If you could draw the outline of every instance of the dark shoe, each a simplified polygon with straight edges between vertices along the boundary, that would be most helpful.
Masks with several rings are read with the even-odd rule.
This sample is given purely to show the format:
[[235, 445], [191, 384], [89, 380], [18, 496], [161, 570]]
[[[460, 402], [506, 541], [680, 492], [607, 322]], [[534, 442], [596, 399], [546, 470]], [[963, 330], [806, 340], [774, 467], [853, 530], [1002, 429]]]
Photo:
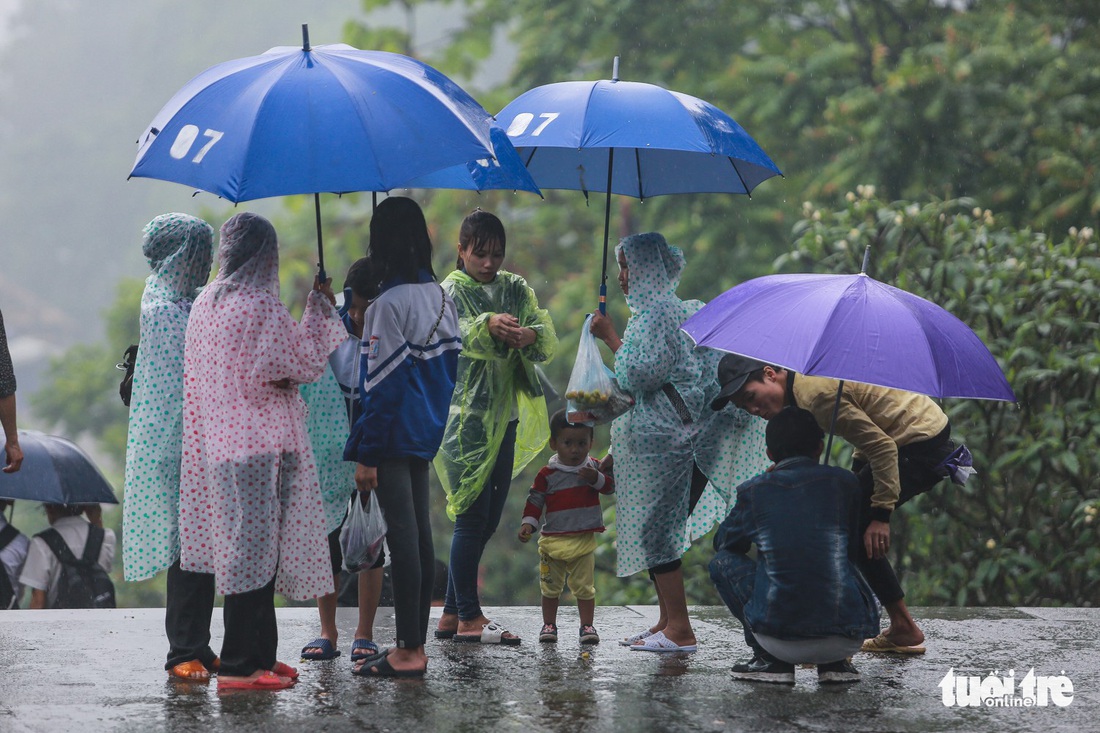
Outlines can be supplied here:
[[543, 643], [556, 643], [558, 640], [558, 631], [555, 624], [544, 624], [540, 632], [539, 641]]
[[782, 684], [795, 684], [794, 664], [777, 661], [767, 661], [756, 655], [750, 662], [736, 665], [731, 669], [731, 674], [734, 679]]
[[596, 630], [593, 625], [584, 625], [580, 627], [580, 644], [585, 645], [592, 645], [600, 643], [600, 638]]
[[819, 684], [829, 684], [850, 683], [859, 682], [861, 678], [860, 674], [847, 658], [839, 661], [826, 664], [819, 664], [817, 667]]

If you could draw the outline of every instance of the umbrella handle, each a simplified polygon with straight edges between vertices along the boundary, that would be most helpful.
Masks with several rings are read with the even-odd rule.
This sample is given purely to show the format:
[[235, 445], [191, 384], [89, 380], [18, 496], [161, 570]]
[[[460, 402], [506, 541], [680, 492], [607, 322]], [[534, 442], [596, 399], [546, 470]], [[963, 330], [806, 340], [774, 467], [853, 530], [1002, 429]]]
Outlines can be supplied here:
[[606, 315], [606, 300], [607, 290], [606, 281], [601, 283], [599, 291], [599, 311], [601, 315]]

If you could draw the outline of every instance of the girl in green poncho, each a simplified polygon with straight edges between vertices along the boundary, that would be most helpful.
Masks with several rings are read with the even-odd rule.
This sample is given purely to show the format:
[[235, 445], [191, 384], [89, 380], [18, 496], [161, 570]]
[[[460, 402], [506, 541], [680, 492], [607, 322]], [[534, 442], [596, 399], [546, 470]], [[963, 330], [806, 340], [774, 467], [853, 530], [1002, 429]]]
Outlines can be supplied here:
[[505, 255], [505, 230], [497, 216], [477, 209], [461, 223], [458, 248], [458, 268], [441, 283], [458, 307], [463, 348], [459, 358], [458, 377], [442, 444], [434, 464], [448, 497], [447, 513], [455, 521], [446, 597], [436, 637], [491, 643], [518, 644], [520, 639], [484, 617], [477, 593], [478, 566], [485, 546], [499, 524], [511, 481], [548, 443], [547, 409], [534, 364], [550, 360], [557, 348], [557, 337], [547, 310], [539, 308], [536, 296], [522, 277], [500, 269]]

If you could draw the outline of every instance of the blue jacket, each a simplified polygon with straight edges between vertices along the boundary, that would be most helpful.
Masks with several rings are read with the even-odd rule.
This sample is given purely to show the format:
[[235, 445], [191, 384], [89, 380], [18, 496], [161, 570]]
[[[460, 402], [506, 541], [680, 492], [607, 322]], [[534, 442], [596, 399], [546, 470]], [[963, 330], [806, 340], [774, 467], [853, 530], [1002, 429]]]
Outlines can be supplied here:
[[751, 598], [744, 608], [745, 618], [753, 632], [790, 640], [836, 636], [858, 639], [874, 636], [879, 632], [879, 617], [872, 593], [855, 564], [856, 552], [862, 552], [858, 520], [860, 489], [854, 473], [837, 467], [822, 466], [806, 456], [783, 460], [772, 469], [738, 486], [735, 507], [719, 527], [714, 539], [714, 550], [745, 554], [754, 543], [757, 548], [755, 581]]
[[431, 461], [440, 445], [456, 380], [458, 357], [461, 347], [456, 306], [428, 273], [422, 271], [419, 283], [391, 283], [384, 286], [379, 296], [366, 311], [360, 363], [360, 397], [362, 409], [345, 447], [344, 459], [375, 467], [386, 458], [416, 457]]

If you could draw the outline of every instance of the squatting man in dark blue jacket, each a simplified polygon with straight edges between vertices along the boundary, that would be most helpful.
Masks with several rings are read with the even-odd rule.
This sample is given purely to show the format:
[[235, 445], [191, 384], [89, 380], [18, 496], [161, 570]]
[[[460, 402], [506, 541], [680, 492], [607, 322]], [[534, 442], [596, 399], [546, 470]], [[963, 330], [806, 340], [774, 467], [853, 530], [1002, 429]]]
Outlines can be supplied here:
[[[823, 447], [823, 432], [810, 412], [796, 407], [786, 407], [767, 423], [766, 434], [767, 454], [775, 464], [766, 472], [738, 486], [735, 507], [719, 527], [713, 544], [717, 554], [708, 567], [721, 598], [743, 625], [746, 641], [754, 653], [753, 660], [731, 668], [734, 679], [795, 684], [794, 664], [817, 664], [819, 684], [858, 682], [861, 676], [847, 659], [861, 648], [864, 639], [878, 632], [879, 620], [873, 594], [854, 564], [861, 546], [858, 525], [860, 487], [853, 472], [817, 463]], [[755, 559], [748, 555], [753, 544], [756, 548]]]

